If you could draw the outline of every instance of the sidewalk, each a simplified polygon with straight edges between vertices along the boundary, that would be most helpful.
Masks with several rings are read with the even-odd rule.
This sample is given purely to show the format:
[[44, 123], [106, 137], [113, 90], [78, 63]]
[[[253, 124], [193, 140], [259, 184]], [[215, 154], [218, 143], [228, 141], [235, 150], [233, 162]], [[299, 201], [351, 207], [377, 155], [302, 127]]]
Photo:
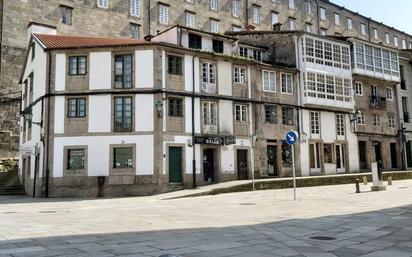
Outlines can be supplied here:
[[[207, 195], [211, 195], [225, 193], [247, 191], [252, 191], [253, 187], [253, 180], [237, 180], [196, 187], [195, 189], [185, 189], [168, 193], [166, 193], [155, 196], [158, 199], [162, 199], [164, 200], [169, 199]], [[360, 178], [360, 183], [363, 183], [362, 177], [367, 175], [369, 183], [371, 180], [371, 172], [359, 173], [346, 174], [328, 175], [301, 177], [296, 178], [298, 187], [318, 186], [355, 183], [356, 178]], [[293, 178], [289, 177], [285, 178], [277, 178], [255, 179], [255, 186], [256, 190], [289, 188], [292, 187]], [[384, 172], [385, 181], [388, 176], [392, 176], [393, 180], [412, 179], [412, 171], [398, 171], [394, 172]]]

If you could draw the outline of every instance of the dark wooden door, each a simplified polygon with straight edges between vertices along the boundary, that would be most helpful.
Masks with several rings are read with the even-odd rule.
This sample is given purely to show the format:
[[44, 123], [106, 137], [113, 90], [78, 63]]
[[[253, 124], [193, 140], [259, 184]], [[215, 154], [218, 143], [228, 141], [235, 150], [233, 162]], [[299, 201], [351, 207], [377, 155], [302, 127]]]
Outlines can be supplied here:
[[398, 159], [397, 148], [397, 144], [395, 143], [390, 143], [390, 147], [391, 161], [391, 168], [395, 169], [398, 168], [398, 164], [397, 157]]
[[267, 162], [268, 176], [278, 176], [277, 161], [277, 156], [276, 145], [268, 145], [267, 148]]
[[358, 146], [359, 144], [359, 155], [360, 169], [362, 170], [366, 170], [368, 167], [366, 151], [366, 142], [362, 141], [359, 141]]
[[204, 181], [212, 182], [215, 180], [214, 173], [214, 150], [212, 149], [204, 149], [203, 154], [203, 165]]
[[248, 160], [247, 156], [248, 152], [247, 150], [237, 150], [237, 165], [238, 179], [240, 180], [244, 180], [248, 179]]
[[169, 182], [172, 183], [182, 183], [182, 148], [180, 147], [169, 147]]

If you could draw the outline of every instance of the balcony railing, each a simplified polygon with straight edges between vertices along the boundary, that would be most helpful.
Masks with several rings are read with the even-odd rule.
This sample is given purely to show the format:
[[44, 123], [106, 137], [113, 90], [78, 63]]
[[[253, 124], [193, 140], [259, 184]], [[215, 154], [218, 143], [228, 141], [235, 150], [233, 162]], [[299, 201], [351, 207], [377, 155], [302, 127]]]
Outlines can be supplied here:
[[386, 109], [387, 107], [387, 101], [385, 97], [373, 96], [371, 98], [371, 102], [370, 104], [371, 108]]
[[410, 121], [410, 119], [409, 112], [403, 112], [403, 117], [404, 123], [409, 123]]

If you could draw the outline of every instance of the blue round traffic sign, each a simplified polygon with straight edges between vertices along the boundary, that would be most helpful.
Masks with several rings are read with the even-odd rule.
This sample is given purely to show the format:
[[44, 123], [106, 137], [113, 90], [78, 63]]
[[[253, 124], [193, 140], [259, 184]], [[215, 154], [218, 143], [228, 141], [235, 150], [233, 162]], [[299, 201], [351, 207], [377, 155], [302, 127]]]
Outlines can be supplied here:
[[295, 131], [291, 131], [287, 133], [286, 137], [286, 141], [288, 145], [294, 145], [296, 142], [298, 138], [298, 133]]

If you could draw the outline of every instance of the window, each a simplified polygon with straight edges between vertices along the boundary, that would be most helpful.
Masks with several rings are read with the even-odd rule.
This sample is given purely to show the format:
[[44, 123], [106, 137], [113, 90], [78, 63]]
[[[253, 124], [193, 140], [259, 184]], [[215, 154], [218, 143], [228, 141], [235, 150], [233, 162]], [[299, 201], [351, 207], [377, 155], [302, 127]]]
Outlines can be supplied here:
[[141, 8], [140, 3], [141, 5], [141, 0], [130, 0], [130, 15], [132, 16], [139, 17], [140, 15], [140, 10]]
[[412, 49], [412, 43], [409, 43], [409, 49]]
[[325, 8], [321, 7], [320, 10], [320, 19], [322, 20], [326, 20], [326, 12]]
[[346, 79], [327, 75], [318, 73], [306, 72], [304, 75], [304, 80], [305, 96], [311, 97], [327, 99], [345, 102], [353, 102], [352, 88], [352, 84], [350, 79]]
[[277, 106], [275, 105], [266, 105], [264, 106], [265, 110], [265, 119], [266, 123], [275, 124], [277, 123]]
[[211, 62], [205, 61], [203, 62], [202, 63], [202, 71], [201, 75], [202, 83], [202, 91], [211, 94], [215, 94], [216, 92], [216, 64]]
[[113, 166], [111, 166], [115, 169], [126, 169], [133, 168], [133, 147], [114, 147], [113, 150]]
[[262, 51], [260, 50], [254, 49], [253, 52], [252, 58], [257, 61], [262, 61]]
[[290, 74], [282, 73], [281, 76], [281, 92], [284, 93], [289, 94], [293, 94], [293, 86], [292, 75]]
[[254, 24], [260, 24], [260, 7], [256, 6], [253, 6], [252, 13], [253, 13], [252, 17], [253, 15], [253, 20]]
[[169, 23], [169, 7], [165, 5], [159, 4], [159, 23], [163, 25], [168, 25]]
[[351, 18], [347, 18], [347, 28], [348, 30], [352, 30], [353, 28], [353, 23]]
[[287, 141], [282, 141], [282, 166], [285, 167], [292, 167], [292, 157], [293, 159], [291, 145], [289, 145], [285, 142]]
[[100, 9], [101, 8], [107, 9], [109, 4], [109, 0], [97, 0], [97, 5]]
[[219, 33], [219, 21], [212, 19], [210, 19], [210, 32], [215, 33]]
[[247, 58], [249, 57], [248, 52], [248, 48], [243, 47], [239, 47], [239, 55], [243, 57]]
[[289, 10], [290, 8], [291, 10], [295, 9], [295, 0], [289, 0], [288, 3]]
[[212, 41], [213, 51], [216, 53], [223, 53], [224, 51], [224, 45], [223, 41], [219, 40], [217, 40], [213, 39]]
[[334, 15], [335, 21], [335, 25], [340, 25], [340, 14], [336, 13]]
[[395, 118], [393, 114], [388, 114], [388, 126], [391, 128], [395, 128]]
[[70, 170], [84, 170], [85, 162], [85, 149], [68, 149], [67, 152], [67, 169]]
[[385, 42], [386, 44], [390, 44], [390, 34], [389, 33], [385, 33]]
[[365, 113], [363, 112], [359, 112], [359, 115], [357, 117], [357, 124], [360, 125], [365, 125]]
[[344, 114], [336, 114], [336, 127], [337, 135], [340, 136], [344, 136], [345, 134], [345, 129]]
[[361, 23], [361, 31], [362, 35], [366, 35], [366, 25], [363, 23]]
[[168, 98], [168, 116], [171, 117], [183, 117], [183, 108], [182, 99], [180, 98]]
[[306, 1], [305, 4], [305, 13], [307, 14], [311, 14], [312, 12], [311, 7], [311, 3], [308, 1]]
[[378, 33], [378, 31], [375, 27], [374, 29], [374, 39], [378, 40], [377, 39], [379, 38]]
[[284, 125], [293, 126], [294, 124], [294, 111], [292, 107], [282, 107], [282, 122]]
[[212, 102], [208, 101], [207, 102], [203, 102], [203, 122], [205, 126], [209, 126], [213, 125], [216, 126], [217, 124], [217, 106], [216, 102]]
[[132, 97], [115, 97], [114, 100], [114, 131], [117, 132], [128, 132], [132, 131]]
[[139, 39], [140, 37], [140, 25], [134, 23], [130, 23], [130, 37], [134, 39]]
[[272, 92], [276, 92], [275, 76], [275, 72], [273, 71], [271, 71], [263, 70], [262, 74], [263, 78], [262, 77], [263, 85], [263, 91]]
[[292, 30], [296, 30], [296, 19], [292, 18], [289, 18], [289, 29]]
[[235, 120], [239, 122], [247, 122], [247, 106], [245, 105], [239, 104], [235, 104]]
[[393, 98], [393, 92], [392, 88], [386, 88], [386, 96], [387, 100], [391, 100], [392, 102]]
[[393, 37], [394, 42], [394, 46], [397, 47], [398, 47], [398, 37], [396, 36]]
[[115, 84], [114, 88], [131, 88], [132, 86], [132, 55], [116, 55], [115, 58], [115, 72], [114, 70], [115, 76], [114, 82]]
[[377, 114], [373, 114], [373, 126], [380, 126], [380, 116]]
[[355, 81], [355, 94], [359, 96], [362, 96], [363, 94], [363, 84], [360, 82]]
[[195, 28], [195, 14], [191, 12], [186, 12], [186, 26], [190, 28]]
[[70, 118], [78, 118], [85, 117], [86, 115], [86, 99], [82, 98], [69, 98], [67, 101], [67, 116]]
[[210, 0], [210, 9], [214, 11], [217, 11], [218, 9], [218, 0]]
[[312, 24], [308, 23], [307, 24], [306, 22], [305, 27], [306, 32], [311, 33], [312, 31]]
[[179, 56], [172, 55], [168, 55], [168, 73], [172, 75], [182, 75], [183, 58]]
[[406, 40], [404, 39], [402, 39], [402, 47], [403, 49], [407, 49]]
[[241, 27], [236, 25], [232, 25], [231, 30], [232, 31], [237, 32], [241, 31]]
[[278, 18], [278, 13], [274, 12], [272, 12], [271, 15], [271, 19], [272, 25], [279, 23]]
[[331, 144], [324, 144], [324, 163], [329, 163], [327, 164], [334, 163], [333, 156], [333, 145]]
[[402, 99], [401, 97], [402, 105], [403, 119], [404, 123], [409, 123], [410, 117], [409, 118], [408, 103], [408, 98], [406, 97], [402, 97]]
[[232, 16], [235, 17], [239, 17], [240, 15], [240, 0], [232, 0]]
[[31, 60], [33, 61], [35, 57], [35, 43], [33, 42], [30, 47], [31, 55]]
[[327, 32], [327, 30], [323, 28], [321, 28], [321, 36], [326, 36]]
[[320, 123], [319, 112], [310, 112], [311, 131], [311, 134], [319, 134], [320, 132]]
[[242, 67], [234, 67], [233, 70], [233, 79], [234, 83], [238, 83], [243, 84], [247, 83], [247, 72], [246, 68]]
[[86, 74], [86, 63], [87, 57], [85, 56], [73, 56], [69, 57], [69, 75], [82, 75]]
[[188, 37], [189, 43], [189, 48], [197, 49], [201, 49], [202, 47], [202, 37], [199, 35], [191, 33], [190, 32]]
[[68, 25], [72, 25], [72, 8], [70, 7], [64, 6], [60, 6], [61, 10], [61, 22], [64, 24]]

